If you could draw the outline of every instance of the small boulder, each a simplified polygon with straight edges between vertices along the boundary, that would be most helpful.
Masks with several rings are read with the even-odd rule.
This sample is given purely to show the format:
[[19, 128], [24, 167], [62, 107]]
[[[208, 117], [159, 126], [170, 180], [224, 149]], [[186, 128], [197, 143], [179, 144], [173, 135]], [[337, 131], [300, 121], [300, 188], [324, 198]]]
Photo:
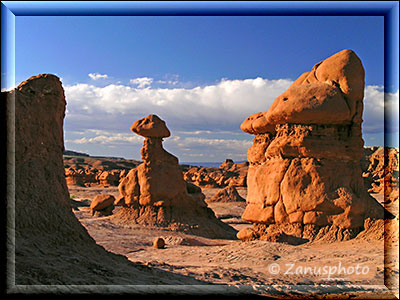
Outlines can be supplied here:
[[165, 247], [165, 242], [163, 238], [159, 237], [158, 237], [154, 240], [153, 245], [153, 247], [156, 249], [164, 249]]
[[257, 239], [258, 237], [257, 233], [251, 228], [247, 227], [242, 229], [237, 233], [237, 238], [243, 241], [251, 241]]
[[115, 197], [111, 195], [107, 194], [100, 194], [95, 197], [92, 201], [90, 207], [93, 216], [104, 216], [111, 215], [114, 208], [114, 205]]

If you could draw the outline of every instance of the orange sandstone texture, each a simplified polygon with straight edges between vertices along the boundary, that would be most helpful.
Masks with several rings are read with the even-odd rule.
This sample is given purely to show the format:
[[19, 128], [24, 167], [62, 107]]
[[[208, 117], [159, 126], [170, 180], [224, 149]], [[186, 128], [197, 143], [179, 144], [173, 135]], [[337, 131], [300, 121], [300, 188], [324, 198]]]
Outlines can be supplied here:
[[334, 228], [341, 232], [339, 239], [352, 238], [362, 229], [367, 218], [383, 218], [383, 210], [375, 200], [369, 195], [364, 187], [360, 162], [363, 155], [363, 141], [361, 133], [362, 114], [363, 110], [364, 70], [361, 61], [352, 50], [344, 50], [315, 65], [311, 71], [303, 74], [283, 93], [277, 97], [267, 112], [253, 114], [242, 123], [241, 130], [255, 135], [254, 143], [249, 149], [247, 154], [249, 165], [247, 180], [248, 191], [246, 208], [241, 218], [255, 224], [254, 228], [238, 234], [239, 238], [246, 240], [258, 238], [270, 240], [269, 233], [280, 231], [302, 240], [314, 240], [321, 228]]
[[100, 194], [95, 197], [92, 201], [90, 205], [90, 208], [93, 216], [104, 216], [111, 215], [114, 208], [114, 203], [115, 199], [114, 196], [107, 194]]
[[148, 225], [165, 227], [175, 230], [179, 230], [213, 238], [231, 238], [235, 236], [235, 230], [231, 227], [216, 218], [213, 212], [204, 201], [205, 197], [200, 188], [190, 183], [185, 182], [182, 170], [176, 157], [163, 149], [162, 138], [171, 135], [165, 123], [158, 116], [150, 115], [137, 121], [131, 127], [132, 131], [145, 137], [144, 144], [141, 150], [143, 163], [130, 171], [127, 176], [123, 178], [119, 186], [120, 195], [114, 202], [122, 207], [113, 217], [116, 222], [132, 223], [131, 222]]

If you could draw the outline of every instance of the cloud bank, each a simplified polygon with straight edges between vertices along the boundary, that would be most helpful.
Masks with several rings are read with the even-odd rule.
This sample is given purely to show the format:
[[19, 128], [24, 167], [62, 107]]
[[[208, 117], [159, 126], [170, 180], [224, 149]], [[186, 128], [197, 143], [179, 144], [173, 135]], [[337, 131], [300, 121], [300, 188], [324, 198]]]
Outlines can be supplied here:
[[87, 128], [87, 122], [76, 117], [90, 115], [92, 119], [102, 120], [103, 126], [107, 126], [104, 120], [112, 121], [129, 116], [133, 122], [136, 118], [145, 116], [151, 113], [157, 114], [168, 122], [169, 126], [173, 126], [175, 130], [183, 130], [190, 128], [200, 130], [210, 130], [237, 129], [245, 117], [257, 111], [266, 111], [274, 99], [287, 88], [293, 82], [287, 79], [269, 80], [260, 78], [241, 80], [223, 80], [217, 84], [189, 89], [181, 88], [143, 88], [153, 81], [148, 78], [139, 78], [130, 81], [136, 83], [138, 88], [120, 84], [111, 84], [101, 88], [91, 84], [78, 84], [64, 87], [67, 100], [68, 118], [73, 118], [79, 128]]
[[[172, 133], [172, 137], [166, 140], [165, 145], [174, 150], [175, 155], [182, 155], [185, 162], [197, 157], [207, 161], [224, 160], [228, 155], [238, 159], [245, 159], [247, 149], [251, 144], [252, 136], [241, 132], [239, 126], [248, 115], [268, 109], [276, 97], [288, 88], [293, 81], [288, 79], [271, 80], [260, 78], [237, 80], [222, 80], [218, 83], [190, 88], [154, 88], [151, 83], [158, 82], [148, 76], [129, 80], [131, 85], [112, 84], [102, 87], [84, 83], [64, 87], [67, 101], [66, 128], [67, 146], [74, 147], [95, 145], [114, 148], [135, 144], [140, 141], [129, 130], [130, 125], [136, 120], [150, 114], [156, 114], [166, 121]], [[393, 116], [398, 116], [398, 93], [385, 94], [382, 86], [367, 86], [365, 89], [363, 133], [384, 133], [384, 111], [390, 111]], [[398, 122], [393, 122], [385, 129], [398, 133]], [[78, 131], [85, 136], [73, 135]], [[100, 130], [97, 135], [93, 135], [95, 130]], [[94, 77], [104, 76], [97, 73]]]
[[153, 80], [153, 78], [146, 77], [143, 77], [139, 78], [131, 79], [130, 82], [131, 84], [136, 85], [139, 89], [143, 88], [148, 87], [152, 84]]

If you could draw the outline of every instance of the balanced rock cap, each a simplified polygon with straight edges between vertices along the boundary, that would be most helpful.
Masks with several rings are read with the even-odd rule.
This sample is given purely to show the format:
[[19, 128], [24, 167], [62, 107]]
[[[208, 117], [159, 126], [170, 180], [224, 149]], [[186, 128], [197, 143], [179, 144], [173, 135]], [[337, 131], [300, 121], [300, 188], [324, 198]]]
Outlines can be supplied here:
[[168, 137], [170, 136], [170, 132], [166, 125], [165, 121], [161, 120], [157, 115], [150, 114], [150, 115], [134, 122], [130, 128], [133, 132], [144, 137], [148, 137], [163, 138]]
[[329, 57], [321, 62], [317, 63], [310, 72], [303, 73], [284, 93], [277, 97], [267, 112], [254, 114], [245, 119], [240, 128], [247, 133], [253, 134], [274, 133], [276, 124], [337, 124], [362, 123], [362, 102], [364, 94], [364, 82], [365, 72], [361, 61], [358, 57], [352, 50], [346, 49]]

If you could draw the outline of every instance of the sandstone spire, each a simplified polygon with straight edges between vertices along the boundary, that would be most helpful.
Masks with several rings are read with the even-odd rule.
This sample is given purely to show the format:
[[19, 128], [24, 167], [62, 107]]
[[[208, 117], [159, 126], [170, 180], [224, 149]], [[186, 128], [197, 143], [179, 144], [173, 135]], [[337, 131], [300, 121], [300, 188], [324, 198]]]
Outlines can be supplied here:
[[135, 133], [145, 137], [144, 144], [141, 150], [143, 163], [130, 171], [126, 177], [122, 180], [119, 186], [120, 195], [116, 203], [123, 206], [119, 212], [115, 214], [114, 219], [125, 222], [132, 222], [141, 224], [166, 227], [172, 229], [180, 230], [200, 235], [211, 237], [228, 238], [234, 236], [235, 230], [216, 218], [212, 210], [208, 208], [200, 188], [194, 189], [183, 178], [183, 173], [176, 157], [165, 150], [162, 144], [163, 138], [171, 135], [164, 121], [155, 115], [150, 115], [133, 123], [131, 130]]

